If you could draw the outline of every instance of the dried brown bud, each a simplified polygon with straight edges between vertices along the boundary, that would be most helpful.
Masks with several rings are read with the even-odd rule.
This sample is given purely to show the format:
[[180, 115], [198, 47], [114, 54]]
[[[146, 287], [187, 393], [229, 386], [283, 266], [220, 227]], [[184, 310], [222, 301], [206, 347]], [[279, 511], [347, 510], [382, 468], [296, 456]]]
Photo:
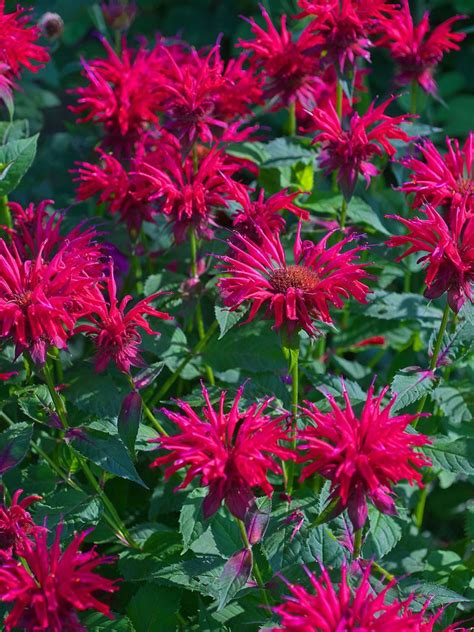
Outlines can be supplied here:
[[38, 25], [42, 33], [47, 39], [52, 40], [58, 39], [62, 35], [64, 28], [64, 22], [59, 14], [50, 12], [46, 12], [39, 20]]

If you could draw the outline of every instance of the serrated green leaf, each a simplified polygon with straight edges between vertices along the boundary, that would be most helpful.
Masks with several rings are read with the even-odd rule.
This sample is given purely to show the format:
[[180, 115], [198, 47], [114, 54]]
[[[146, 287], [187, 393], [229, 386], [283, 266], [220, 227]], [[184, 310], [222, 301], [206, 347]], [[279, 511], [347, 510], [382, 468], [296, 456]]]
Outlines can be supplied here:
[[183, 539], [183, 552], [190, 548], [191, 544], [203, 534], [206, 528], [204, 524], [204, 519], [202, 513], [202, 502], [207, 493], [205, 489], [200, 488], [191, 491], [187, 496], [180, 513], [179, 522], [179, 530]]
[[402, 537], [402, 528], [398, 521], [391, 516], [381, 513], [370, 505], [369, 510], [370, 529], [363, 546], [364, 559], [381, 559], [386, 555], [395, 547]]
[[7, 173], [0, 180], [0, 196], [5, 196], [15, 189], [32, 164], [36, 154], [38, 134], [29, 138], [17, 140], [12, 140], [0, 147], [0, 164], [5, 165], [9, 165]]
[[453, 424], [460, 424], [464, 422], [468, 422], [472, 420], [472, 415], [465, 401], [461, 392], [456, 388], [449, 386], [440, 385], [432, 392], [431, 397]]
[[246, 309], [240, 309], [233, 311], [231, 311], [227, 308], [216, 305], [215, 308], [215, 316], [217, 321], [219, 325], [220, 333], [218, 340], [221, 340], [226, 334], [234, 325], [240, 321], [246, 312]]
[[391, 388], [392, 393], [398, 396], [391, 410], [395, 412], [419, 400], [432, 390], [434, 381], [430, 373], [415, 371], [414, 373], [409, 369], [405, 369], [404, 371], [396, 375], [392, 381]]
[[19, 423], [0, 433], [0, 475], [2, 475], [16, 466], [23, 460], [28, 453], [33, 431], [33, 427], [25, 423]]
[[109, 436], [94, 432], [88, 431], [82, 436], [78, 437], [73, 440], [72, 445], [77, 452], [91, 461], [105, 471], [138, 484], [146, 488], [148, 488], [140, 477], [125, 446], [122, 442], [119, 437]]
[[467, 475], [474, 475], [474, 439], [465, 439], [447, 440], [445, 437], [434, 441], [432, 445], [423, 447], [423, 452], [432, 460], [434, 469], [439, 467], [447, 471]]
[[253, 562], [253, 557], [251, 549], [244, 548], [233, 555], [226, 563], [219, 578], [218, 585], [219, 594], [218, 595], [218, 610], [223, 609], [226, 604], [245, 586], [249, 579], [251, 574]]

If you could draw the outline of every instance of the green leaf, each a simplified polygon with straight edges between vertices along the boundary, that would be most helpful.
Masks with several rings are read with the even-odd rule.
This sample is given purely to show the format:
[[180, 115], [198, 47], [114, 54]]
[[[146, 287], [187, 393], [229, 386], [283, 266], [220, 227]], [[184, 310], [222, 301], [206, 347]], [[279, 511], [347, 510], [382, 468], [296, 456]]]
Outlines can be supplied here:
[[25, 457], [29, 450], [33, 430], [32, 426], [25, 423], [18, 423], [0, 434], [0, 475], [17, 466]]
[[206, 528], [203, 523], [202, 508], [202, 503], [207, 491], [204, 489], [200, 488], [191, 491], [187, 496], [180, 513], [179, 520], [179, 530], [183, 539], [183, 552], [189, 549], [192, 543], [200, 537], [204, 532]]
[[393, 413], [408, 406], [414, 402], [420, 400], [423, 396], [431, 391], [433, 387], [434, 380], [431, 374], [427, 372], [418, 372], [412, 373], [410, 369], [404, 369], [401, 373], [397, 374], [392, 381], [391, 388], [392, 393], [398, 395], [396, 400], [392, 408]]
[[140, 395], [137, 391], [133, 391], [124, 398], [118, 418], [117, 425], [119, 436], [127, 447], [131, 455], [135, 455], [135, 445], [142, 413], [142, 400]]
[[175, 632], [177, 625], [176, 614], [180, 607], [181, 597], [179, 593], [171, 588], [151, 585], [145, 585], [138, 590], [129, 603], [127, 607], [127, 613], [134, 626], [136, 632], [153, 632], [159, 630], [162, 632]]
[[94, 496], [89, 496], [83, 492], [73, 489], [68, 488], [59, 491], [50, 496], [44, 501], [36, 506], [35, 517], [37, 523], [41, 524], [46, 517], [48, 520], [48, 528], [52, 529], [61, 522], [66, 528], [63, 536], [65, 537], [81, 528], [86, 528], [97, 523], [102, 511], [102, 505], [100, 500]]
[[76, 371], [75, 378], [72, 382], [66, 393], [68, 400], [81, 410], [91, 416], [112, 418], [117, 416], [121, 407], [123, 397], [129, 391], [124, 387], [120, 388], [109, 375], [101, 375], [99, 379], [91, 369]]
[[30, 138], [10, 141], [0, 147], [0, 165], [4, 165], [0, 171], [0, 196], [5, 196], [15, 189], [23, 177], [30, 167], [36, 154], [38, 133]]
[[352, 307], [354, 311], [362, 314], [366, 317], [371, 317], [384, 320], [395, 320], [399, 322], [406, 320], [413, 320], [417, 321], [426, 327], [434, 328], [438, 327], [442, 317], [441, 310], [431, 305], [422, 295], [406, 293], [400, 294], [376, 290], [369, 297], [370, 302], [369, 305], [362, 305], [356, 304]]
[[34, 420], [34, 421], [45, 422], [54, 408], [50, 394], [47, 387], [44, 384], [36, 387], [30, 387], [18, 390], [18, 401], [20, 409], [30, 418]]
[[220, 610], [245, 586], [249, 579], [252, 569], [253, 561], [253, 557], [251, 549], [244, 548], [233, 555], [226, 563], [219, 578], [218, 587], [219, 592], [218, 599], [218, 610]]
[[132, 623], [128, 617], [124, 617], [116, 614], [112, 620], [102, 614], [97, 612], [93, 612], [85, 616], [82, 621], [89, 632], [136, 632]]
[[363, 549], [364, 559], [381, 559], [386, 555], [395, 547], [402, 537], [402, 528], [398, 521], [392, 517], [382, 513], [370, 505], [369, 510], [370, 530], [363, 545]]
[[314, 560], [318, 560], [327, 567], [340, 567], [344, 561], [344, 550], [330, 530], [326, 525], [321, 525], [311, 529], [307, 542], [309, 551]]
[[434, 469], [438, 467], [449, 472], [457, 473], [467, 475], [474, 475], [474, 439], [464, 439], [448, 440], [444, 437], [434, 441], [432, 445], [423, 447], [423, 452], [432, 460]]
[[472, 419], [472, 415], [466, 402], [465, 401], [463, 396], [459, 389], [452, 386], [439, 385], [432, 393], [431, 397], [449, 419], [451, 423], [458, 424], [465, 422], [470, 422]]
[[231, 311], [227, 308], [216, 305], [215, 308], [215, 317], [218, 322], [220, 330], [220, 334], [218, 340], [221, 340], [226, 334], [236, 323], [240, 321], [245, 314], [247, 310], [245, 309], [240, 309], [233, 311]]
[[127, 450], [119, 437], [101, 434], [91, 431], [84, 431], [84, 436], [77, 437], [73, 440], [72, 444], [75, 450], [105, 471], [113, 474], [121, 478], [129, 480], [147, 488], [145, 484], [138, 474]]
[[0, 122], [0, 145], [4, 145], [10, 141], [19, 140], [27, 138], [29, 134], [29, 121], [25, 119], [8, 122]]

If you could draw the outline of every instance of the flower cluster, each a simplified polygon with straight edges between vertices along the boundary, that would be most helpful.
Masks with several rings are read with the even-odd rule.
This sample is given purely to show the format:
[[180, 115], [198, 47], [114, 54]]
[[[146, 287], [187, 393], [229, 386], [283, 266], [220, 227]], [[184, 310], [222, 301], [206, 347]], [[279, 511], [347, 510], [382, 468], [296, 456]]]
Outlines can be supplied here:
[[26, 69], [35, 73], [49, 61], [49, 54], [44, 48], [36, 43], [40, 35], [40, 28], [31, 24], [26, 10], [20, 6], [12, 13], [5, 13], [5, 0], [0, 0], [0, 97], [10, 95], [14, 81], [19, 78], [22, 70]]
[[447, 217], [443, 217], [432, 205], [425, 205], [422, 216], [409, 219], [398, 216], [392, 216], [409, 230], [408, 234], [393, 237], [387, 242], [390, 247], [410, 245], [405, 253], [397, 258], [400, 260], [412, 253], [425, 253], [417, 261], [425, 265], [426, 269], [425, 283], [426, 287], [424, 294], [427, 298], [434, 299], [446, 293], [449, 305], [454, 312], [458, 312], [467, 298], [472, 301], [473, 297], [471, 286], [474, 280], [474, 214], [468, 210], [468, 204], [464, 201], [451, 208]]
[[370, 275], [364, 270], [365, 264], [358, 263], [358, 254], [363, 248], [359, 246], [346, 250], [345, 246], [350, 243], [351, 238], [346, 238], [331, 246], [327, 245], [332, 233], [327, 234], [318, 244], [301, 240], [301, 224], [293, 248], [294, 263], [288, 263], [279, 235], [267, 232], [256, 226], [259, 237], [258, 243], [248, 237], [237, 233], [235, 241], [229, 241], [231, 254], [219, 256], [221, 263], [219, 267], [225, 274], [218, 283], [224, 304], [232, 311], [243, 305], [251, 305], [247, 323], [254, 319], [261, 308], [265, 309], [265, 317], [274, 319], [274, 329], [281, 329], [290, 337], [301, 329], [312, 335], [318, 334], [317, 321], [332, 323], [329, 306], [343, 307], [345, 299], [352, 297], [361, 302], [365, 302], [369, 289], [363, 281]]
[[169, 452], [165, 456], [159, 457], [151, 464], [155, 467], [169, 465], [165, 473], [167, 478], [181, 469], [186, 468], [186, 476], [179, 488], [184, 488], [195, 478], [199, 479], [202, 485], [210, 488], [203, 504], [204, 517], [208, 517], [215, 513], [224, 501], [232, 514], [243, 520], [254, 495], [254, 488], [259, 488], [268, 495], [274, 490], [266, 475], [268, 471], [278, 474], [283, 473], [277, 458], [285, 460], [293, 457], [291, 450], [279, 443], [290, 440], [282, 422], [287, 418], [286, 413], [272, 418], [266, 411], [272, 399], [266, 399], [261, 405], [253, 404], [241, 412], [239, 404], [244, 392], [240, 387], [229, 411], [225, 412], [226, 391], [221, 393], [217, 410], [212, 406], [207, 389], [203, 385], [202, 392], [206, 405], [200, 417], [185, 401], [177, 401], [181, 413], [163, 409], [163, 413], [180, 429], [180, 434], [153, 440]]
[[13, 607], [5, 622], [6, 632], [20, 628], [28, 632], [80, 632], [84, 630], [77, 613], [88, 610], [94, 610], [112, 618], [109, 607], [96, 596], [98, 592], [112, 593], [117, 590], [116, 582], [98, 575], [93, 571], [100, 565], [113, 563], [114, 558], [100, 556], [94, 548], [82, 553], [80, 548], [89, 532], [75, 535], [70, 545], [62, 551], [60, 543], [61, 529], [59, 525], [52, 547], [47, 547], [47, 529], [36, 529], [31, 538], [24, 537], [22, 547], [18, 554], [19, 559], [11, 558], [2, 560], [0, 571], [0, 601], [6, 603], [13, 602]]
[[281, 621], [281, 626], [272, 631], [284, 630], [288, 632], [310, 632], [314, 631], [331, 632], [338, 630], [370, 630], [374, 632], [394, 632], [404, 630], [412, 630], [418, 632], [431, 632], [442, 611], [430, 617], [426, 614], [426, 605], [420, 610], [410, 608], [416, 596], [412, 594], [404, 600], [390, 598], [389, 592], [397, 585], [394, 579], [378, 593], [373, 590], [370, 580], [371, 566], [364, 571], [356, 587], [351, 586], [349, 569], [344, 565], [341, 571], [341, 580], [337, 583], [333, 583], [326, 568], [322, 567], [320, 578], [306, 570], [309, 579], [311, 590], [302, 585], [287, 583], [290, 593], [282, 604], [274, 608]]
[[395, 505], [391, 493], [391, 486], [404, 479], [421, 485], [421, 476], [417, 468], [430, 465], [430, 461], [421, 453], [412, 450], [429, 442], [426, 436], [406, 433], [406, 429], [418, 416], [407, 414], [391, 417], [390, 412], [396, 400], [396, 396], [383, 408], [382, 401], [389, 387], [385, 387], [376, 398], [372, 385], [359, 418], [355, 415], [345, 387], [343, 392], [345, 407], [339, 407], [332, 395], [326, 395], [332, 410], [325, 414], [314, 404], [307, 402], [301, 411], [311, 423], [299, 435], [302, 442], [300, 447], [305, 453], [299, 458], [306, 464], [301, 473], [302, 480], [316, 473], [320, 474], [331, 481], [331, 500], [337, 500], [333, 512], [334, 516], [346, 509], [355, 530], [361, 529], [367, 519], [367, 498], [383, 513], [395, 513]]

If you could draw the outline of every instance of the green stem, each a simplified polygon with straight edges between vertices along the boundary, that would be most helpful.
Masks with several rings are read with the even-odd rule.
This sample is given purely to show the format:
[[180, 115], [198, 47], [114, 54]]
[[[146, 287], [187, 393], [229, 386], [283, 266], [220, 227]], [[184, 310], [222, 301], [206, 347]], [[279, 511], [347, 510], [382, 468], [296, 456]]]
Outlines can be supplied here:
[[404, 277], [403, 290], [406, 294], [411, 292], [411, 271], [407, 269], [404, 274]]
[[426, 485], [421, 489], [420, 494], [417, 505], [415, 511], [415, 523], [419, 530], [421, 529], [423, 522], [424, 514], [428, 493], [428, 484], [424, 484]]
[[[296, 452], [297, 437], [297, 420], [299, 400], [299, 347], [292, 347], [286, 349], [289, 359], [289, 373], [292, 379], [292, 397], [291, 402], [292, 424], [291, 437], [292, 435], [292, 448], [293, 452]], [[295, 463], [293, 460], [288, 462], [287, 477], [287, 494], [291, 496], [293, 488], [295, 469]]]
[[152, 396], [149, 402], [151, 406], [152, 406], [159, 402], [169, 391], [175, 382], [180, 376], [182, 372], [192, 359], [203, 350], [218, 328], [218, 322], [215, 320], [206, 333], [205, 338], [199, 341], [195, 347], [191, 351], [183, 360], [176, 370], [166, 381], [156, 395]]
[[336, 112], [340, 121], [342, 120], [342, 116], [343, 96], [343, 88], [342, 84], [339, 80], [337, 83], [336, 90]]
[[362, 545], [362, 527], [354, 532], [354, 548], [353, 557], [356, 559], [360, 557]]
[[142, 398], [142, 402], [143, 410], [145, 415], [149, 420], [157, 431], [163, 436], [169, 436], [167, 432], [156, 418], [152, 411], [147, 405]]
[[[84, 458], [70, 446], [69, 447], [73, 455], [77, 458], [83, 472], [96, 493], [97, 493], [104, 507], [109, 513], [109, 522], [119, 535], [124, 540], [133, 548], [139, 548], [132, 538], [115, 509], [115, 507], [97, 481]], [[56, 390], [55, 387], [51, 369], [47, 361], [44, 367], [43, 372], [48, 389], [54, 404], [55, 409], [64, 429], [68, 428], [67, 414], [65, 405], [63, 399]]]
[[[195, 232], [193, 228], [191, 228], [190, 233], [191, 263], [191, 272], [193, 279], [198, 279], [197, 268], [197, 241]], [[200, 297], [197, 298], [196, 313], [196, 320], [199, 339], [201, 341], [205, 339], [206, 335]], [[212, 368], [206, 364], [205, 369], [209, 383], [213, 386], [215, 385], [215, 380]]]
[[[446, 303], [442, 319], [436, 340], [431, 359], [430, 364], [430, 371], [435, 371], [444, 336], [448, 322], [450, 313], [450, 308], [448, 303]], [[425, 394], [420, 403], [417, 409], [417, 413], [421, 414], [423, 411], [427, 400], [428, 394]], [[413, 427], [417, 427], [418, 419], [413, 422]]]
[[417, 113], [417, 104], [418, 88], [418, 84], [416, 80], [411, 81], [410, 96], [410, 113], [414, 115]]
[[296, 111], [296, 102], [294, 101], [288, 105], [288, 136], [292, 137], [296, 135], [297, 130]]
[[396, 577], [394, 575], [390, 573], [376, 562], [372, 560], [371, 567], [371, 568], [380, 574], [384, 577], [389, 581], [393, 581]]
[[[264, 582], [259, 568], [257, 563], [252, 554], [252, 568], [255, 579], [257, 584], [261, 590], [262, 596], [266, 606], [269, 608], [271, 608]], [[247, 550], [249, 551], [253, 550], [249, 542], [245, 526], [242, 520], [236, 518], [237, 523], [241, 534], [242, 540]]]
[[347, 211], [348, 207], [348, 203], [345, 197], [343, 195], [342, 200], [341, 207], [340, 222], [340, 226], [341, 230], [343, 230], [345, 226]]
[[0, 197], [0, 225], [5, 226], [11, 229], [13, 226], [11, 214], [9, 206], [8, 197], [9, 196], [5, 195]]

